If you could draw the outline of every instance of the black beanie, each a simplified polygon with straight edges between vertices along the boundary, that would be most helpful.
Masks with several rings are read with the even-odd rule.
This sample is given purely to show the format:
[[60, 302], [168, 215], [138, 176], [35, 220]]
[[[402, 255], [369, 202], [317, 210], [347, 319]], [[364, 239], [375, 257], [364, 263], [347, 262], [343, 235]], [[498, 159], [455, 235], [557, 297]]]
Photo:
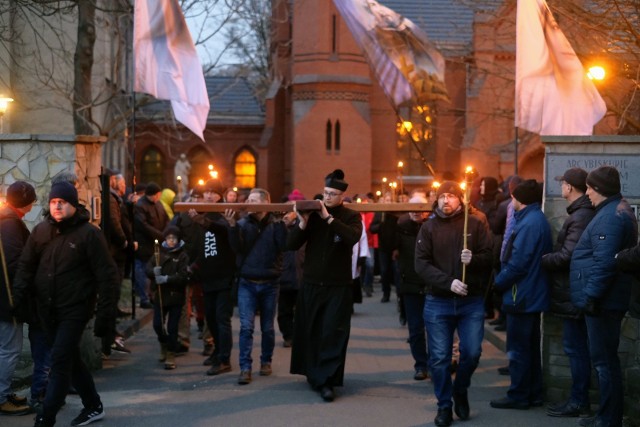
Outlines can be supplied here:
[[344, 182], [344, 172], [340, 169], [336, 169], [325, 177], [325, 187], [336, 189], [340, 191], [346, 191], [348, 187], [348, 183]]
[[512, 193], [513, 197], [521, 203], [525, 205], [529, 205], [535, 203], [540, 203], [542, 198], [542, 192], [540, 186], [535, 179], [530, 179], [522, 182], [514, 189]]
[[616, 168], [609, 166], [602, 166], [590, 172], [587, 177], [586, 180], [587, 185], [603, 196], [609, 197], [621, 192], [620, 176]]
[[452, 194], [458, 197], [462, 202], [463, 198], [463, 190], [457, 182], [451, 181], [445, 181], [438, 187], [436, 195], [438, 199], [442, 194], [447, 193]]
[[49, 196], [49, 201], [56, 198], [62, 199], [75, 207], [77, 207], [79, 203], [78, 198], [78, 194], [77, 190], [74, 185], [66, 181], [62, 181], [56, 183], [52, 185], [51, 190]]
[[168, 225], [165, 229], [163, 233], [163, 238], [165, 238], [165, 240], [168, 235], [172, 235], [176, 236], [180, 241], [180, 229], [176, 226], [172, 225]]
[[154, 182], [149, 182], [151, 183], [148, 183], [145, 189], [145, 195], [150, 196], [156, 195], [156, 194], [161, 192], [162, 190], [160, 186]]
[[34, 187], [28, 183], [24, 181], [16, 181], [8, 187], [7, 192], [6, 199], [9, 204], [15, 208], [22, 208], [27, 206], [36, 201], [36, 195]]

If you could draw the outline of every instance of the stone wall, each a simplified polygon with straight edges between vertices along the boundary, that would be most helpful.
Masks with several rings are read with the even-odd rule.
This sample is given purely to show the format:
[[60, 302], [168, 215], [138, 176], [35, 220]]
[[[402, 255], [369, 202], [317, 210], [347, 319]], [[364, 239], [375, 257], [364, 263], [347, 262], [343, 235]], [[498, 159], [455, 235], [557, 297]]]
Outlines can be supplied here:
[[[640, 136], [587, 136], [583, 137], [542, 137], [545, 147], [545, 192], [543, 209], [554, 231], [554, 240], [567, 215], [566, 210], [567, 202], [559, 195], [559, 184], [553, 179], [571, 167], [581, 167], [588, 171], [592, 170], [604, 164], [609, 164], [617, 167], [621, 174], [622, 194], [632, 206], [640, 206], [640, 177], [637, 173], [640, 166]], [[625, 385], [625, 413], [628, 418], [628, 425], [640, 425], [640, 308], [640, 283], [634, 289], [630, 311], [623, 321], [619, 351]], [[546, 314], [543, 321], [543, 353], [544, 377], [548, 400], [556, 402], [566, 399], [570, 394], [571, 378], [568, 360], [562, 348], [562, 321], [555, 316]], [[592, 403], [598, 403], [596, 375], [592, 372]]]

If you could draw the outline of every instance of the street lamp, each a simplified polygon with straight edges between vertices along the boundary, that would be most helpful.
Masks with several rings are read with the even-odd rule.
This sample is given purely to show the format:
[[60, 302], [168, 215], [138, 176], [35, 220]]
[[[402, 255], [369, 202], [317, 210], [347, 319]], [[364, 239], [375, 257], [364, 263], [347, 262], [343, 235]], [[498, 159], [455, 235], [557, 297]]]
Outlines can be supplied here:
[[3, 95], [0, 95], [0, 133], [3, 133], [3, 119], [4, 115], [8, 109], [9, 103], [14, 101], [14, 99]]
[[400, 194], [404, 194], [403, 181], [403, 168], [404, 164], [403, 161], [399, 161], [397, 165], [400, 184]]

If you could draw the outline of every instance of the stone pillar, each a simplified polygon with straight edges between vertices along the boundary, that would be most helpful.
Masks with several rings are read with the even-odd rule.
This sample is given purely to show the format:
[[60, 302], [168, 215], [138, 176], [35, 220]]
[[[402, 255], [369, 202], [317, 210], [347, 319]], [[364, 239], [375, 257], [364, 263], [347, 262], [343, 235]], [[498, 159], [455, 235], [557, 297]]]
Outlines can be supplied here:
[[[615, 166], [621, 174], [622, 194], [638, 214], [640, 202], [640, 136], [609, 136], [575, 136], [567, 137], [547, 136], [541, 138], [545, 146], [544, 180], [545, 184], [543, 209], [552, 227], [554, 239], [567, 216], [566, 210], [567, 202], [561, 197], [559, 184], [553, 178], [562, 175], [566, 169], [577, 166], [589, 171], [604, 165]], [[640, 422], [640, 284], [634, 288], [630, 311], [623, 321], [619, 351], [625, 385], [625, 413], [633, 421]], [[548, 400], [556, 402], [568, 398], [570, 392], [571, 380], [568, 359], [564, 353], [562, 345], [562, 321], [552, 315], [545, 314], [543, 322], [543, 370]], [[597, 403], [597, 384], [595, 374], [592, 375], [592, 403]]]

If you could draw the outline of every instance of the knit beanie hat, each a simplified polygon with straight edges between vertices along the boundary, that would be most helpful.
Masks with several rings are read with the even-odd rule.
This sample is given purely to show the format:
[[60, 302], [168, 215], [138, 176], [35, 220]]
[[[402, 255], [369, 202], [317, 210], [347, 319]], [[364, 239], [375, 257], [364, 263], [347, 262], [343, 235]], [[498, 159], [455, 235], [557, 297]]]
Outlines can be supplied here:
[[446, 193], [453, 194], [461, 200], [463, 199], [463, 193], [462, 189], [458, 183], [453, 181], [444, 181], [438, 188], [436, 195], [438, 199], [442, 194]]
[[344, 182], [344, 172], [340, 169], [336, 169], [325, 177], [325, 187], [336, 189], [340, 191], [346, 191], [348, 187], [348, 183]]
[[156, 195], [156, 194], [161, 192], [162, 190], [160, 186], [154, 182], [149, 182], [151, 183], [148, 183], [145, 189], [145, 195], [150, 196]]
[[59, 198], [64, 200], [73, 206], [77, 207], [79, 203], [78, 198], [78, 194], [77, 190], [74, 185], [70, 183], [65, 181], [61, 181], [56, 183], [52, 185], [51, 190], [49, 196], [49, 202], [53, 199]]
[[180, 229], [176, 226], [172, 225], [168, 225], [163, 232], [163, 238], [167, 239], [167, 236], [172, 235], [176, 236], [179, 241], [180, 237]]
[[513, 197], [521, 203], [525, 205], [529, 205], [535, 203], [540, 203], [542, 198], [542, 193], [539, 185], [535, 179], [530, 179], [522, 182], [514, 189], [512, 193]]
[[36, 195], [34, 187], [28, 183], [24, 181], [16, 181], [8, 187], [7, 192], [6, 199], [8, 203], [15, 208], [22, 208], [27, 206], [36, 201]]
[[621, 192], [620, 175], [616, 168], [609, 166], [602, 166], [589, 173], [586, 179], [586, 183], [597, 192], [605, 197], [609, 197]]

